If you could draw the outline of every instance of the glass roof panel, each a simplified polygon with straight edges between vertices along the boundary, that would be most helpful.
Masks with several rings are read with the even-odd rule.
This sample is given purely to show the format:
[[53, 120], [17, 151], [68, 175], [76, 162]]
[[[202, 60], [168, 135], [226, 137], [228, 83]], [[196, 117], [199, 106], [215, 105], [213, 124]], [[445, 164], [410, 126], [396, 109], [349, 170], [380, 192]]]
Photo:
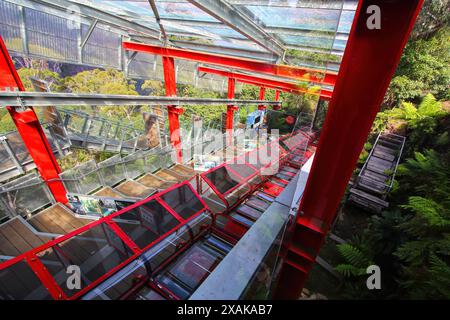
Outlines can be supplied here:
[[157, 1], [156, 4], [159, 14], [161, 18], [173, 18], [185, 20], [208, 21], [213, 22], [217, 22], [217, 20], [199, 8], [191, 4], [186, 1]]
[[314, 37], [302, 35], [284, 34], [277, 35], [287, 44], [292, 45], [305, 46], [307, 47], [322, 48], [326, 49], [331, 47], [333, 43], [333, 37], [329, 36], [318, 37]]
[[339, 33], [350, 33], [351, 28], [353, 21], [355, 13], [355, 11], [351, 11], [343, 10], [341, 14], [341, 15], [338, 28], [337, 31]]
[[327, 31], [334, 32], [339, 21], [339, 10], [304, 8], [278, 7], [250, 5], [248, 6], [244, 6], [254, 17], [258, 21], [268, 27], [277, 27], [304, 30], [308, 30]]
[[123, 15], [128, 15], [132, 14], [137, 13], [142, 16], [146, 16], [154, 18], [153, 12], [148, 2], [146, 1], [121, 1], [99, 0], [91, 0], [96, 4], [105, 5], [105, 7], [109, 7], [112, 9], [109, 11], [113, 11], [116, 13]]
[[226, 0], [232, 4], [249, 5], [255, 4], [262, 5], [284, 7], [289, 7], [293, 8], [297, 7], [310, 8], [336, 9], [340, 9], [343, 1], [346, 2], [354, 2], [358, 0], [297, 0]]
[[191, 22], [187, 23], [183, 22], [176, 22], [163, 20], [162, 23], [170, 34], [170, 31], [177, 32], [191, 33], [195, 34], [208, 36], [211, 38], [229, 37], [230, 38], [245, 39], [245, 37], [233, 29], [223, 25], [218, 24], [213, 26], [209, 25], [208, 26]]

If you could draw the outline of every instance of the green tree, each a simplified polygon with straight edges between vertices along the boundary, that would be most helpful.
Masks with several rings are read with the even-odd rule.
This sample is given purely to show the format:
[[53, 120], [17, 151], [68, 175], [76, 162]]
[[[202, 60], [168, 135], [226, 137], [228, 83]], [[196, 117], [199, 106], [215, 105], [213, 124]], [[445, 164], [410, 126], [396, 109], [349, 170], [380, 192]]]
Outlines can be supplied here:
[[[70, 92], [77, 93], [90, 93], [124, 95], [139, 95], [135, 88], [135, 82], [128, 80], [123, 72], [113, 69], [108, 69], [104, 70], [98, 69], [92, 69], [94, 70], [83, 71], [73, 76], [70, 76], [63, 79], [64, 85]], [[143, 126], [142, 115], [139, 111], [143, 111], [141, 106], [104, 106], [100, 108], [93, 108], [94, 112], [100, 116], [109, 118], [113, 120], [123, 121], [125, 119], [130, 123], [141, 128]], [[87, 111], [91, 111], [89, 107]], [[76, 109], [80, 109], [78, 106]]]
[[394, 78], [393, 79], [386, 95], [385, 102], [388, 106], [398, 105], [402, 100], [415, 99], [421, 94], [432, 93], [439, 99], [449, 99], [450, 95], [450, 67], [450, 41], [448, 40], [450, 36], [450, 28], [447, 26], [441, 29], [428, 39], [413, 39], [409, 41], [402, 56]]
[[157, 80], [145, 80], [141, 87], [142, 90], [148, 90], [149, 95], [158, 96], [164, 96], [165, 94], [164, 82]]
[[32, 77], [46, 81], [49, 84], [51, 91], [58, 92], [63, 91], [64, 87], [61, 82], [61, 78], [59, 74], [46, 68], [40, 67], [36, 64], [36, 67], [28, 68], [22, 68], [18, 69], [18, 74], [27, 92], [28, 91], [35, 91], [32, 84], [31, 79]]

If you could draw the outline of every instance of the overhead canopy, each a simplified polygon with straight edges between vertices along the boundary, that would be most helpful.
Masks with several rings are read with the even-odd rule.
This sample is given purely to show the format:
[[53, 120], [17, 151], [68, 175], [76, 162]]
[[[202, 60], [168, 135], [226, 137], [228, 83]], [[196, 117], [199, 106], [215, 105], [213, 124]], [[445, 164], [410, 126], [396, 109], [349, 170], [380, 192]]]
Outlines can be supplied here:
[[[110, 67], [126, 71], [128, 77], [163, 80], [161, 58], [153, 55], [125, 52], [121, 50], [123, 40], [139, 41], [152, 44], [213, 53], [273, 63], [281, 63], [328, 71], [337, 71], [346, 44], [358, 1], [354, 0], [321, 1], [317, 0], [272, 0], [268, 1], [240, 0], [146, 0], [124, 1], [98, 0], [0, 0], [0, 33], [10, 51], [17, 55], [33, 56], [56, 61], [102, 67]], [[220, 91], [226, 89], [226, 79], [217, 75], [209, 74], [198, 75], [196, 62], [176, 60], [177, 82]]]

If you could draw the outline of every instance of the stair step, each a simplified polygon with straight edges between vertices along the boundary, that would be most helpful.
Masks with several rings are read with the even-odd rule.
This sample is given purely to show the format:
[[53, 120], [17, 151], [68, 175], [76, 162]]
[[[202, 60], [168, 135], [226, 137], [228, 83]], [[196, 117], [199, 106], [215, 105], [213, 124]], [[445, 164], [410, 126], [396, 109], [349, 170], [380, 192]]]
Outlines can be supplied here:
[[367, 168], [368, 167], [375, 170], [372, 171], [380, 172], [381, 171], [382, 173], [387, 170], [392, 170], [394, 165], [393, 163], [376, 157], [372, 157], [368, 160], [367, 164]]
[[28, 221], [36, 230], [40, 232], [60, 234], [66, 234], [79, 228], [93, 221], [89, 219], [78, 218], [69, 209], [61, 204], [57, 203], [35, 215], [30, 219]]
[[384, 146], [392, 149], [399, 150], [401, 146], [401, 144], [389, 141], [389, 140], [379, 138], [377, 145], [378, 144], [380, 144]]
[[366, 169], [361, 173], [360, 177], [365, 177], [382, 183], [386, 183], [386, 182], [389, 178], [389, 176], [384, 174], [380, 174], [375, 172], [368, 169]]
[[383, 152], [396, 156], [398, 152], [398, 150], [397, 149], [393, 149], [382, 145], [381, 144], [377, 144], [374, 148]]
[[51, 240], [51, 238], [44, 237], [40, 236], [35, 233], [28, 227], [27, 223], [20, 217], [16, 217], [0, 225], [0, 255], [11, 256], [17, 256], [28, 251], [40, 246], [47, 242]]
[[120, 193], [108, 186], [106, 187], [104, 187], [93, 194], [94, 196], [105, 197], [120, 199], [125, 197], [124, 196], [120, 194]]
[[354, 198], [364, 199], [366, 202], [370, 202], [382, 207], [387, 208], [389, 205], [389, 203], [381, 199], [362, 190], [356, 188], [352, 188], [351, 190], [350, 188], [350, 193], [353, 197]]
[[395, 155], [385, 152], [384, 151], [379, 149], [376, 146], [372, 154], [377, 157], [391, 162], [394, 162], [395, 158], [396, 158]]
[[152, 189], [145, 186], [133, 180], [126, 180], [116, 187], [114, 188], [122, 194], [126, 196], [135, 198], [139, 198], [143, 199], [148, 197], [156, 191], [155, 189]]
[[388, 141], [395, 144], [402, 145], [403, 143], [403, 139], [399, 139], [389, 135], [383, 135], [379, 137], [382, 139]]
[[386, 186], [386, 184], [377, 183], [377, 182], [372, 180], [361, 178], [358, 182], [357, 187], [360, 188], [382, 195], [383, 194], [388, 190], [388, 186]]

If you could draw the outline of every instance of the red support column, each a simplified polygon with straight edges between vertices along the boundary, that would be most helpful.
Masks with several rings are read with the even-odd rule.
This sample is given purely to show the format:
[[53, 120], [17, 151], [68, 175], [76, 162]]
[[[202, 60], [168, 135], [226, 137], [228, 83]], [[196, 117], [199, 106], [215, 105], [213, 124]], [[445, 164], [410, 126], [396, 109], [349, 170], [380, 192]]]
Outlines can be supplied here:
[[[31, 107], [24, 110], [17, 110], [11, 107], [7, 108], [27, 149], [35, 164], [43, 180], [46, 182], [56, 201], [63, 203], [67, 203], [66, 192], [65, 188], [58, 175], [61, 171], [36, 114]], [[10, 57], [2, 38], [0, 36], [0, 47], [1, 51], [0, 62], [0, 91], [13, 90], [25, 91], [25, 89]]]
[[[359, 156], [400, 58], [423, 2], [423, 0], [360, 0], [332, 98], [323, 128], [316, 154], [302, 199], [296, 221], [292, 229], [290, 241], [287, 245], [287, 250], [283, 256], [284, 260], [275, 296], [279, 299], [297, 299], [300, 295], [301, 291], [331, 224], [335, 217], [338, 206], [345, 191]], [[369, 29], [370, 24], [369, 18], [373, 16], [373, 11], [367, 8], [373, 5], [379, 6], [381, 15], [381, 29]]]
[[[260, 87], [259, 98], [259, 100], [264, 100], [265, 98], [265, 87]], [[266, 108], [267, 107], [263, 105], [259, 105], [258, 108], [258, 110], [265, 110]]]
[[[279, 101], [280, 99], [280, 90], [276, 89], [275, 92], [275, 101]], [[273, 110], [279, 110], [281, 109], [281, 105], [276, 105], [278, 106], [273, 106]]]
[[[234, 112], [238, 110], [238, 107], [233, 105], [228, 105], [227, 108], [226, 129], [227, 131], [230, 135], [231, 137], [233, 130], [234, 126], [233, 122], [234, 118]], [[235, 95], [235, 86], [236, 80], [233, 78], [228, 78], [228, 87], [227, 98], [230, 99], [234, 99]]]
[[[168, 106], [169, 129], [171, 142], [176, 152], [178, 162], [182, 163], [182, 153], [180, 131], [179, 117], [183, 112], [183, 108], [176, 106]], [[164, 74], [164, 79], [166, 94], [166, 96], [176, 96], [176, 84], [175, 65], [174, 58], [170, 57], [163, 56], [162, 59]]]

